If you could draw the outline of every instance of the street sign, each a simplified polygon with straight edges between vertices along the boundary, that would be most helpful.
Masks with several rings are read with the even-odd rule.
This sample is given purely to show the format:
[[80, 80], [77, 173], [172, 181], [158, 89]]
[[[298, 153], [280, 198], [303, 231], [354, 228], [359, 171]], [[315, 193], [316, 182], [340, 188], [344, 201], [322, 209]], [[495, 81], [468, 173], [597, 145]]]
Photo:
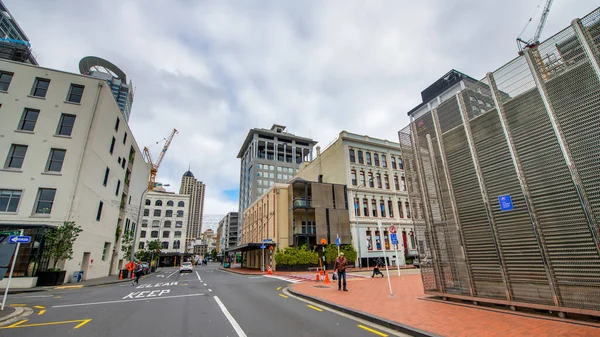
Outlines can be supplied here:
[[398, 245], [397, 233], [391, 233], [390, 235], [391, 241], [393, 245]]
[[389, 228], [390, 233], [394, 234], [395, 233], [398, 231], [396, 230], [395, 226], [391, 225]]
[[510, 195], [503, 195], [498, 197], [500, 205], [501, 211], [509, 211], [514, 210], [513, 204]]
[[9, 241], [11, 243], [27, 243], [31, 242], [31, 237], [29, 236], [20, 236], [12, 235], [14, 236], [10, 236]]
[[338, 236], [336, 239], [336, 245], [339, 247], [341, 244], [341, 240]]
[[269, 243], [274, 241], [271, 239], [263, 239], [263, 243]]
[[260, 249], [264, 249], [267, 247], [265, 245], [261, 245], [260, 248]]

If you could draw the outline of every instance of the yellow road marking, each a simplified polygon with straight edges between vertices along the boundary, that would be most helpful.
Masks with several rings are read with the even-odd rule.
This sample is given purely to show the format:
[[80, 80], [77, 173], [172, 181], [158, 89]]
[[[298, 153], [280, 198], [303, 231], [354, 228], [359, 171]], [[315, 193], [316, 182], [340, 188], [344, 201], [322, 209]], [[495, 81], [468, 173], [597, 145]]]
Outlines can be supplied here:
[[296, 284], [287, 284], [287, 286], [294, 286]]
[[44, 323], [32, 324], [21, 325], [24, 321], [19, 322], [7, 327], [0, 327], [0, 329], [25, 328], [28, 327], [35, 327], [51, 325], [67, 324], [72, 323], [81, 323], [74, 327], [74, 329], [77, 329], [91, 321], [93, 319], [84, 319], [82, 320], [61, 321], [55, 322], [48, 322]]
[[23, 307], [27, 305], [24, 304], [10, 304], [11, 307]]
[[284, 298], [288, 298], [289, 297], [283, 294], [280, 294], [278, 295]]
[[83, 285], [76, 285], [72, 286], [62, 286], [56, 287], [53, 289], [64, 289], [81, 288], [85, 286]]
[[188, 284], [189, 283], [186, 283], [182, 284], [179, 285], [183, 286], [187, 286]]
[[42, 310], [38, 313], [38, 315], [42, 315], [47, 311], [44, 309]]
[[34, 308], [41, 309], [45, 309], [45, 307], [43, 306], [34, 306]]
[[20, 321], [9, 326], [10, 327], [15, 327], [27, 321], [28, 320], [23, 320], [21, 321]]
[[279, 290], [278, 291], [283, 287], [279, 287], [275, 290]]
[[53, 298], [62, 298], [62, 296], [56, 296]]
[[379, 336], [385, 337], [389, 336], [388, 335], [373, 329], [363, 325], [358, 325], [358, 327], [359, 327], [370, 332]]
[[308, 307], [317, 311], [322, 312], [323, 310], [315, 306], [311, 305], [307, 305]]

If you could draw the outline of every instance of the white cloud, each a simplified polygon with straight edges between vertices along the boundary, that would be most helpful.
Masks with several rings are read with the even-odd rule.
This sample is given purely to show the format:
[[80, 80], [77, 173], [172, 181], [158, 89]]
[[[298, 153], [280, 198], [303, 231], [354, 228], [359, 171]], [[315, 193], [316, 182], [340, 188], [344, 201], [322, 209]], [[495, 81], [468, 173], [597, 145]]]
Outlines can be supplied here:
[[[239, 161], [236, 156], [249, 128], [269, 127], [274, 123], [283, 124], [296, 134], [314, 137], [323, 148], [342, 130], [393, 140], [397, 138], [397, 131], [409, 123], [405, 113], [420, 102], [420, 91], [453, 67], [477, 79], [498, 68], [517, 55], [515, 39], [539, 3], [515, 0], [499, 1], [290, 1], [158, 1], [4, 0], [30, 38], [40, 63], [44, 66], [76, 72], [79, 59], [88, 55], [104, 57], [119, 66], [136, 85], [136, 94], [130, 123], [140, 146], [149, 146], [166, 137], [174, 127], [179, 131], [159, 171], [158, 180], [171, 185], [170, 190], [177, 191], [182, 174], [190, 164], [196, 177], [207, 184], [205, 214], [224, 214], [237, 208], [237, 202], [228, 200], [223, 191], [236, 189], [239, 183]], [[562, 0], [555, 2], [542, 38], [549, 36], [598, 6], [595, 0]], [[540, 8], [524, 37], [532, 37], [540, 12]], [[160, 144], [150, 147], [157, 154]]]

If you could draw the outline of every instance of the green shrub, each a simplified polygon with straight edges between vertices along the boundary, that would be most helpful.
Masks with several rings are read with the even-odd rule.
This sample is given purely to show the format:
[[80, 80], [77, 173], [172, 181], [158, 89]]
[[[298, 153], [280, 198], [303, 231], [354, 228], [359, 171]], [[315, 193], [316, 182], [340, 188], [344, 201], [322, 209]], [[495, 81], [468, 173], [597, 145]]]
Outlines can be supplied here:
[[275, 255], [275, 260], [277, 264], [284, 265], [312, 264], [318, 263], [318, 256], [317, 252], [310, 250], [305, 246], [299, 248], [293, 247], [288, 247], [278, 251]]

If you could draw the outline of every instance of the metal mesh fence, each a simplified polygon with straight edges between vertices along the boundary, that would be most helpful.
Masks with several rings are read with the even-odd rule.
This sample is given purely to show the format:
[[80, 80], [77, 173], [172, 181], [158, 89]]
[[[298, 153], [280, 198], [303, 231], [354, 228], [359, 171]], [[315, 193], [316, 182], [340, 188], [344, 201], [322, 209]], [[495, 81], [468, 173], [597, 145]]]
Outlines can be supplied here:
[[[600, 8], [580, 20], [583, 35], [570, 26], [492, 73], [492, 84], [487, 78], [469, 86], [459, 94], [440, 104], [436, 109], [416, 118], [399, 135], [403, 157], [415, 164], [405, 167], [411, 204], [418, 200], [424, 204], [425, 214], [414, 221], [421, 258], [433, 258], [433, 264], [423, 267], [424, 290], [439, 293], [471, 295], [475, 298], [493, 298], [521, 304], [528, 303], [574, 311], [600, 312], [600, 79], [598, 70], [600, 56]], [[511, 207], [501, 204], [500, 196], [512, 199]], [[461, 114], [461, 108], [467, 120], [465, 126]]]

